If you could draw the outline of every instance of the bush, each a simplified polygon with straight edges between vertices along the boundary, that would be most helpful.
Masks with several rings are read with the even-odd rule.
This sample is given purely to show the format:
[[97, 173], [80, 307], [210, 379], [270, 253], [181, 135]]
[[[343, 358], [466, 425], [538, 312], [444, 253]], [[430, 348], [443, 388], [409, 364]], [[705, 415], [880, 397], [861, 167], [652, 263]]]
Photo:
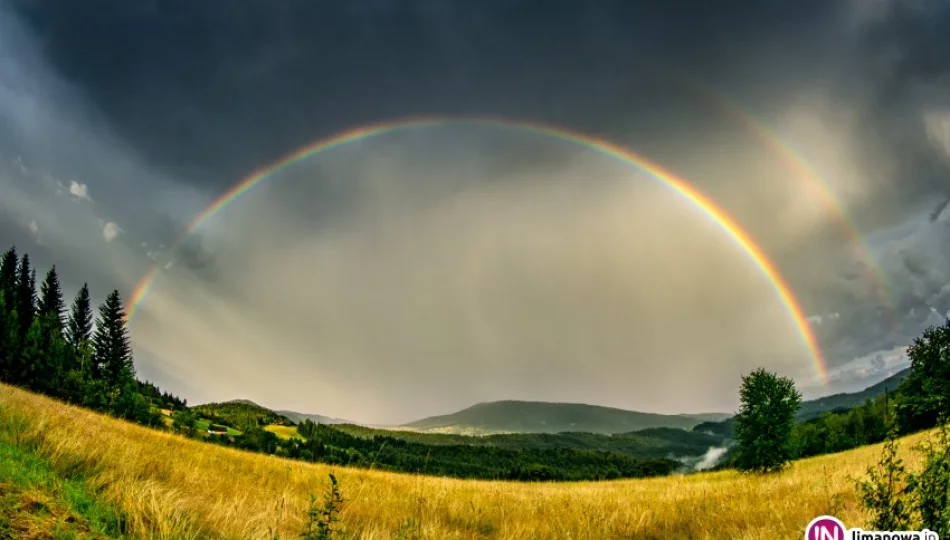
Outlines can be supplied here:
[[950, 431], [944, 422], [936, 436], [915, 448], [924, 458], [924, 464], [921, 470], [914, 472], [908, 471], [899, 457], [895, 431], [891, 432], [885, 445], [882, 457], [877, 465], [868, 469], [868, 476], [857, 483], [863, 505], [873, 513], [870, 528], [878, 530], [920, 530], [925, 528], [937, 533], [942, 539], [950, 536], [950, 444]]

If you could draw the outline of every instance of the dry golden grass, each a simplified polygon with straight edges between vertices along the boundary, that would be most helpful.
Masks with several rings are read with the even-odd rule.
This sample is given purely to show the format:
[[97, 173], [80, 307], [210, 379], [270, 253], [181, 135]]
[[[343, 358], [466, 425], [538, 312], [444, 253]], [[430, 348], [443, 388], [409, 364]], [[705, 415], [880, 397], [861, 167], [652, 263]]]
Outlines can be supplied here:
[[[721, 538], [754, 539], [802, 538], [804, 526], [817, 515], [832, 511], [849, 526], [864, 524], [866, 516], [858, 503], [852, 479], [860, 476], [880, 457], [880, 445], [797, 462], [783, 474], [763, 478], [724, 472], [662, 478], [591, 483], [534, 484], [445, 479], [303, 463], [223, 448], [128, 424], [0, 384], [0, 421], [16, 423], [22, 440], [35, 442], [35, 449], [58, 467], [92, 469], [90, 483], [129, 516], [133, 534], [138, 537], [179, 538], [274, 538], [269, 531], [277, 528], [282, 538], [296, 538], [311, 493], [319, 496], [327, 488], [329, 472], [338, 476], [345, 501], [340, 517], [353, 538], [393, 539], [408, 518], [419, 523], [419, 538], [443, 539], [478, 538], [524, 539], [539, 538], [597, 539]], [[914, 463], [914, 455], [904, 450], [909, 462]]]

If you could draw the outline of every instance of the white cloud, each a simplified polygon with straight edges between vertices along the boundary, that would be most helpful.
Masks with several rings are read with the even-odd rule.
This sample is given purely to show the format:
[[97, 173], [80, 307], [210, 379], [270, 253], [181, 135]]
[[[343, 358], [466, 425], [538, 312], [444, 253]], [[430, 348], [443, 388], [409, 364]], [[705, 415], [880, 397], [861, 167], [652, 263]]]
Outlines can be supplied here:
[[927, 111], [923, 114], [923, 118], [931, 143], [950, 157], [950, 109], [944, 109], [940, 110], [933, 110]]
[[75, 181], [71, 181], [69, 191], [72, 195], [78, 199], [84, 199], [90, 201], [92, 201], [88, 194], [88, 186], [85, 184], [79, 183]]
[[41, 238], [39, 226], [35, 220], [31, 220], [28, 227], [34, 240], [38, 243], [41, 243]]
[[103, 228], [103, 236], [106, 242], [110, 242], [114, 240], [122, 231], [122, 230], [118, 225], [113, 222], [106, 222]]

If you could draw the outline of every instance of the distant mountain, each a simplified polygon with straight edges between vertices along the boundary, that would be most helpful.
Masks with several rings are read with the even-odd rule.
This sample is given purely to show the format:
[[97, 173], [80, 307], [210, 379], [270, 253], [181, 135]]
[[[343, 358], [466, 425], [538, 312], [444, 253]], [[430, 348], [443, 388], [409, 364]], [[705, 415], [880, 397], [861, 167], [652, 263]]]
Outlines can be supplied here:
[[275, 410], [264, 407], [250, 400], [244, 399], [233, 399], [224, 403], [230, 404], [245, 405], [266, 411], [289, 420], [296, 424], [303, 422], [305, 420], [320, 424], [340, 424], [353, 423], [348, 420], [324, 416], [315, 414], [301, 413], [293, 411], [283, 410]]
[[875, 398], [887, 392], [893, 392], [908, 374], [911, 368], [907, 368], [861, 391], [852, 393], [841, 393], [803, 402], [798, 417], [800, 421], [816, 417], [822, 413], [838, 409], [849, 409], [863, 404], [866, 400]]
[[[868, 400], [872, 400], [882, 395], [886, 392], [893, 392], [908, 374], [911, 368], [907, 368], [859, 392], [834, 394], [824, 397], [802, 402], [797, 418], [799, 422], [819, 417], [823, 413], [839, 410], [846, 410], [862, 405]], [[711, 434], [727, 438], [732, 438], [735, 421], [734, 416], [725, 420], [704, 422], [693, 427], [693, 431]]]
[[688, 429], [711, 418], [720, 419], [730, 417], [728, 414], [716, 413], [668, 415], [640, 412], [585, 404], [518, 401], [509, 400], [477, 404], [452, 414], [429, 417], [399, 427], [427, 432], [482, 435], [505, 433], [547, 433], [584, 432], [602, 434], [614, 434], [627, 433], [649, 428], [673, 428]]
[[309, 420], [314, 423], [321, 424], [352, 424], [348, 420], [324, 416], [315, 414], [301, 413], [293, 411], [281, 410], [276, 411], [276, 413], [288, 418], [294, 422], [299, 424], [305, 420]]

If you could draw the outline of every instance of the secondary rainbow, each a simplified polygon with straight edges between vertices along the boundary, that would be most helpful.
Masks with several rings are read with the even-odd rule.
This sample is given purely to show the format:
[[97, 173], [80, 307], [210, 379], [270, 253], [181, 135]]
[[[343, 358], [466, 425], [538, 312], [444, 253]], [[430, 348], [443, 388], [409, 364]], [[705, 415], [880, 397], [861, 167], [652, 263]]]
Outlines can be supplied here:
[[734, 120], [758, 139], [808, 186], [809, 190], [833, 216], [840, 231], [849, 244], [865, 274], [870, 277], [874, 287], [874, 293], [886, 309], [892, 328], [896, 329], [898, 324], [895, 313], [895, 307], [888, 291], [887, 281], [875, 262], [874, 258], [852, 219], [838, 200], [831, 187], [814, 169], [803, 155], [765, 123], [746, 111], [718, 92], [694, 82], [684, 75], [668, 69], [652, 66], [658, 71], [707, 104], [713, 109]]
[[[375, 124], [356, 128], [316, 141], [263, 168], [259, 169], [234, 185], [195, 217], [165, 252], [172, 256], [189, 236], [217, 213], [256, 185], [284, 169], [313, 155], [349, 143], [386, 133], [411, 129], [455, 124], [504, 128], [540, 135], [579, 145], [621, 161], [651, 175], [698, 208], [735, 242], [754, 263], [768, 281], [785, 307], [802, 339], [821, 382], [827, 382], [827, 368], [818, 344], [807, 319], [792, 291], [778, 270], [748, 233], [709, 198], [685, 181], [645, 158], [625, 148], [607, 140], [549, 125], [492, 118], [416, 118]], [[127, 310], [127, 322], [131, 322], [158, 275], [161, 264], [156, 264], [140, 280], [133, 289]]]

